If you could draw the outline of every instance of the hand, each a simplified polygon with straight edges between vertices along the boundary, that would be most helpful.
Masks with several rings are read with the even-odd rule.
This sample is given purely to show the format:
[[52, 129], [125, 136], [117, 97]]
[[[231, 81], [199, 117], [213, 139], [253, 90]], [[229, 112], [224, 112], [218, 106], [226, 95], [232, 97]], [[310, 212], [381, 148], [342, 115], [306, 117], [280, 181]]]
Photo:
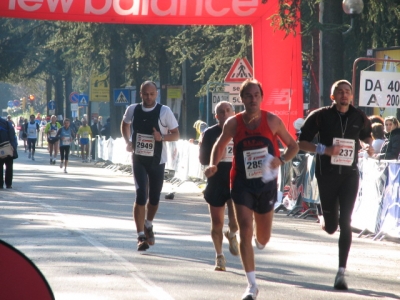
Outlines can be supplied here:
[[326, 147], [325, 151], [325, 155], [334, 156], [335, 156], [339, 155], [341, 147], [338, 145], [334, 145]]
[[126, 145], [126, 151], [128, 152], [132, 152], [133, 150], [132, 146], [132, 142], [128, 142]]
[[274, 157], [270, 162], [269, 166], [271, 169], [275, 169], [279, 167], [284, 164], [278, 157]]
[[212, 165], [208, 167], [207, 167], [204, 172], [205, 176], [208, 178], [212, 177], [216, 173], [218, 169], [217, 166], [213, 165]]
[[162, 137], [161, 133], [156, 130], [157, 129], [153, 127], [153, 134], [155, 141], [161, 142], [162, 141]]
[[374, 148], [370, 145], [369, 144], [364, 148], [365, 152], [366, 150], [367, 152], [370, 157], [374, 155], [375, 153]]

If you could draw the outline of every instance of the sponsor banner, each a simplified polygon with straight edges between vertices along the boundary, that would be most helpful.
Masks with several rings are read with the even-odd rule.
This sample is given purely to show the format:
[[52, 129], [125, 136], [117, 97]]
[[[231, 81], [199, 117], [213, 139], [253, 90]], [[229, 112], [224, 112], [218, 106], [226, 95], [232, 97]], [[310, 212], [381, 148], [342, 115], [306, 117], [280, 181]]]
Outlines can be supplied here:
[[255, 22], [267, 12], [268, 5], [262, 4], [260, 0], [168, 0], [136, 0], [132, 1], [108, 0], [2, 0], [0, 3], [0, 16], [7, 17], [30, 18], [36, 18], [52, 20], [61, 20], [76, 21], [122, 23], [151, 24], [198, 24], [229, 25], [250, 24]]

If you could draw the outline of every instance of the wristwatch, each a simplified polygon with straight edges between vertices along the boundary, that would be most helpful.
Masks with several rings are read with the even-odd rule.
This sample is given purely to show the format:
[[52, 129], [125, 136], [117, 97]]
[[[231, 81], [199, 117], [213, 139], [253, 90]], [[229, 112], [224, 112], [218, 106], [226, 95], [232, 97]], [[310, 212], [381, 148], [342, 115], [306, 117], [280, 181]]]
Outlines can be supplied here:
[[285, 158], [283, 157], [285, 156], [280, 156], [279, 159], [281, 160], [282, 164], [285, 164], [286, 162]]

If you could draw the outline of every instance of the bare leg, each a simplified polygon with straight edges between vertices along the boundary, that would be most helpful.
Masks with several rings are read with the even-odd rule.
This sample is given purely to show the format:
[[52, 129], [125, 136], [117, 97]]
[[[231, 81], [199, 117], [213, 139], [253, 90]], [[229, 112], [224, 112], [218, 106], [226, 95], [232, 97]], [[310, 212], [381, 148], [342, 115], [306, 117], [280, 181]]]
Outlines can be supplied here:
[[251, 272], [255, 270], [254, 253], [252, 245], [253, 229], [253, 211], [245, 206], [241, 205], [235, 204], [236, 217], [238, 222], [239, 227], [240, 239], [240, 254], [243, 266], [246, 273]]
[[149, 203], [151, 202], [148, 202], [147, 207], [147, 214], [146, 219], [150, 221], [154, 221], [153, 220], [155, 216], [157, 211], [158, 211], [158, 206], [160, 205], [153, 205]]
[[211, 235], [216, 253], [217, 255], [222, 254], [223, 231], [224, 221], [225, 206], [221, 207], [216, 207], [209, 205], [209, 208], [211, 220]]
[[238, 230], [238, 225], [237, 223], [235, 211], [232, 199], [230, 199], [227, 201], [228, 215], [228, 224], [230, 232], [237, 232]]
[[133, 212], [134, 220], [136, 225], [137, 231], [137, 233], [142, 232], [144, 232], [144, 228], [145, 212], [145, 205], [139, 205], [136, 203], [134, 203]]

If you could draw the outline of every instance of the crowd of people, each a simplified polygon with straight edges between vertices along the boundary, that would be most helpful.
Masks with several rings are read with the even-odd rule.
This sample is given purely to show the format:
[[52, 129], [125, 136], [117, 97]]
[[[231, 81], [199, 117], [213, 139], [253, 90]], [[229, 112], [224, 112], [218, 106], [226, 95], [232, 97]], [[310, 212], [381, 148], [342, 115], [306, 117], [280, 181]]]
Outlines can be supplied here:
[[[359, 176], [357, 165], [360, 153], [378, 159], [398, 159], [400, 151], [400, 134], [399, 121], [394, 117], [366, 116], [364, 112], [352, 105], [353, 87], [347, 80], [339, 80], [332, 85], [331, 94], [332, 105], [314, 110], [306, 118], [295, 120], [297, 141], [294, 139], [278, 116], [260, 108], [264, 96], [261, 84], [256, 79], [248, 79], [240, 86], [240, 97], [245, 109], [236, 115], [230, 102], [219, 102], [215, 108], [216, 125], [208, 127], [204, 122], [195, 122], [199, 150], [199, 161], [204, 167], [204, 173], [207, 178], [207, 185], [204, 191], [204, 198], [209, 208], [211, 224], [210, 234], [215, 250], [215, 271], [226, 271], [227, 262], [223, 252], [223, 236], [228, 240], [230, 254], [240, 257], [248, 284], [241, 300], [255, 300], [259, 293], [256, 278], [255, 255], [253, 245], [260, 250], [264, 249], [271, 237], [275, 202], [278, 194], [277, 179], [279, 167], [290, 161], [299, 151], [315, 153], [317, 157], [316, 174], [320, 197], [321, 228], [331, 235], [340, 228], [338, 244], [338, 269], [333, 285], [334, 289], [348, 290], [345, 273], [352, 240], [351, 217], [358, 190]], [[138, 251], [144, 251], [155, 245], [154, 220], [159, 207], [167, 155], [165, 142], [177, 141], [180, 137], [178, 123], [170, 107], [157, 103], [157, 85], [152, 81], [144, 81], [140, 89], [141, 102], [128, 106], [121, 122], [121, 133], [126, 143], [126, 150], [132, 154], [132, 167], [136, 193], [133, 208], [133, 218], [136, 226]], [[35, 116], [31, 115], [30, 120], [19, 118], [20, 139], [24, 141], [24, 148], [30, 158], [34, 161], [36, 138], [42, 125], [49, 144], [50, 163], [55, 164], [57, 155], [60, 150], [60, 166], [67, 174], [68, 158], [71, 143], [77, 138], [81, 151], [82, 163], [88, 160], [90, 143], [96, 135], [110, 136], [110, 118], [104, 126], [96, 117], [92, 125], [88, 125], [87, 119], [63, 120], [63, 127], [53, 115], [49, 121], [40, 125], [35, 120]], [[0, 126], [10, 133], [9, 141], [15, 151], [6, 158], [0, 158], [1, 169], [5, 163], [7, 168], [16, 156], [16, 139], [12, 139], [15, 124], [5, 121]], [[6, 171], [6, 187], [11, 189], [12, 179], [12, 172]], [[228, 212], [228, 229], [224, 231], [225, 215], [226, 208]]]

